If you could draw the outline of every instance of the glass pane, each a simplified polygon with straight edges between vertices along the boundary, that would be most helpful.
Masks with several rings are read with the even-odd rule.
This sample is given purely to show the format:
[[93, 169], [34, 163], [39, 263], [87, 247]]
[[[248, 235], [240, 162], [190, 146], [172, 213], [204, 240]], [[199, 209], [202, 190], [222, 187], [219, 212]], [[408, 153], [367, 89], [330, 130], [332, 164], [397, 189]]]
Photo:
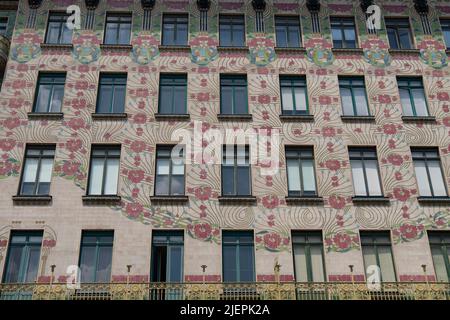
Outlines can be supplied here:
[[236, 180], [237, 191], [238, 195], [249, 195], [251, 194], [250, 187], [251, 183], [250, 176], [250, 168], [248, 167], [243, 167], [241, 166], [237, 168], [237, 182]]
[[186, 112], [186, 87], [182, 86], [178, 86], [174, 87], [174, 113], [177, 114], [185, 114]]
[[157, 172], [156, 170], [157, 175], [169, 175], [170, 161], [169, 159], [158, 159], [157, 162]]
[[158, 175], [156, 176], [155, 187], [155, 195], [168, 195], [169, 193], [169, 177], [168, 175], [164, 175], [162, 176]]
[[37, 159], [30, 158], [26, 160], [24, 168], [23, 181], [24, 182], [34, 182], [36, 181], [36, 177], [39, 160]]
[[112, 86], [108, 85], [101, 85], [99, 92], [99, 102], [97, 108], [97, 113], [109, 113], [111, 112], [112, 98], [113, 91], [112, 90]]
[[41, 162], [40, 174], [39, 178], [39, 182], [50, 182], [51, 180], [52, 173], [53, 159], [42, 159]]
[[232, 106], [232, 88], [230, 87], [222, 86], [221, 89], [221, 113], [226, 114], [231, 114], [233, 113]]
[[426, 103], [424, 91], [423, 89], [413, 89], [412, 92], [415, 107], [417, 116], [428, 116], [427, 106]]
[[20, 265], [24, 248], [23, 246], [19, 247], [13, 246], [15, 247], [10, 247], [8, 254], [8, 259], [6, 262], [6, 269], [5, 282], [8, 283], [18, 283], [19, 281], [19, 277]]
[[300, 192], [301, 190], [300, 177], [299, 162], [296, 160], [288, 160], [287, 162], [288, 178], [288, 187], [289, 191], [296, 191]]
[[46, 43], [50, 43], [54, 44], [58, 43], [59, 39], [60, 23], [56, 22], [49, 22], [48, 24], [47, 39]]
[[50, 85], [40, 85], [38, 91], [38, 95], [36, 99], [35, 113], [36, 112], [48, 112], [48, 105], [49, 103], [52, 86]]
[[399, 37], [402, 50], [403, 49], [410, 49], [412, 48], [411, 41], [410, 33], [408, 29], [399, 29]]
[[312, 281], [316, 282], [324, 282], [325, 280], [324, 264], [323, 263], [322, 250], [321, 246], [320, 246], [315, 245], [310, 247], [311, 261], [313, 277]]
[[367, 116], [369, 115], [367, 102], [365, 90], [364, 88], [355, 88], [354, 91], [356, 108], [358, 117], [359, 116]]
[[295, 100], [296, 110], [299, 111], [306, 111], [307, 109], [306, 95], [305, 88], [295, 88], [294, 90]]
[[223, 195], [234, 195], [235, 191], [234, 190], [234, 167], [222, 166], [222, 189]]
[[169, 261], [167, 274], [169, 278], [166, 280], [169, 282], [182, 282], [183, 261], [183, 257], [182, 253], [183, 251], [183, 247], [179, 246], [173, 246], [168, 248]]
[[61, 43], [66, 44], [70, 44], [72, 41], [72, 30], [66, 27], [68, 26], [64, 23], [63, 31], [61, 39]]
[[348, 43], [352, 43], [354, 42], [356, 38], [355, 31], [352, 29], [344, 29], [344, 34], [345, 38]]
[[402, 107], [404, 117], [405, 116], [414, 116], [410, 97], [409, 90], [405, 89], [399, 89]]
[[372, 196], [382, 196], [380, 182], [378, 171], [378, 165], [376, 160], [367, 160], [365, 163], [367, 180], [369, 195]]
[[434, 196], [446, 196], [447, 194], [446, 188], [444, 182], [441, 168], [440, 163], [439, 161], [428, 161], [428, 166], [429, 172], [434, 194]]
[[62, 85], [55, 85], [53, 88], [53, 96], [51, 101], [50, 108], [49, 112], [60, 112], [61, 110], [62, 103], [64, 94], [64, 86]]
[[366, 272], [368, 268], [370, 266], [378, 266], [375, 253], [375, 250], [373, 246], [363, 246], [363, 251], [364, 265]]
[[239, 251], [239, 257], [240, 277], [240, 281], [245, 282], [249, 282], [254, 281], [254, 260], [253, 255], [254, 253], [253, 246], [245, 245], [247, 246], [240, 246]]
[[276, 34], [277, 46], [280, 47], [287, 47], [287, 39], [286, 28], [284, 27], [276, 27]]
[[224, 246], [223, 249], [223, 272], [224, 282], [234, 282], [238, 281], [237, 272], [237, 265], [236, 248], [233, 246]]
[[102, 159], [92, 159], [90, 176], [89, 187], [89, 194], [92, 195], [101, 195], [102, 193], [103, 170], [104, 166], [104, 160]]
[[418, 188], [419, 186], [419, 195], [422, 196], [432, 196], [431, 189], [429, 183], [428, 176], [426, 168], [425, 163], [424, 161], [419, 161], [415, 160], [414, 163], [415, 172]]
[[394, 266], [393, 259], [390, 246], [378, 246], [378, 252], [380, 264], [381, 273], [383, 282], [395, 282], [396, 280]]
[[387, 30], [389, 42], [390, 48], [395, 49], [399, 49], [399, 45], [397, 39], [397, 34], [395, 29], [392, 29], [388, 28]]
[[109, 195], [116, 195], [117, 193], [117, 188], [119, 172], [119, 159], [108, 159], [106, 163], [107, 163], [105, 182], [104, 194]]
[[293, 100], [292, 89], [289, 87], [283, 87], [285, 88], [281, 88], [282, 100], [282, 107], [284, 111], [292, 111], [294, 108]]
[[227, 26], [220, 25], [220, 36], [219, 34], [220, 42], [220, 46], [230, 46], [232, 45], [231, 40], [231, 32], [229, 27]]
[[292, 47], [300, 47], [300, 35], [299, 28], [297, 27], [289, 27], [289, 46]]
[[245, 45], [244, 28], [243, 26], [235, 26], [233, 36], [233, 46], [243, 46]]
[[446, 47], [449, 48], [450, 48], [450, 29], [446, 29], [448, 30], [444, 30], [443, 33], [445, 39]]
[[171, 195], [183, 195], [185, 194], [184, 185], [184, 175], [179, 175], [175, 176], [172, 176], [171, 179]]
[[351, 160], [352, 175], [355, 194], [357, 196], [364, 196], [368, 195], [366, 191], [363, 168], [361, 161]]
[[118, 24], [116, 23], [107, 23], [105, 34], [105, 44], [118, 44], [117, 41], [117, 30]]
[[110, 282], [111, 265], [112, 257], [112, 247], [108, 246], [106, 247], [99, 247], [98, 250], [98, 258], [96, 274], [96, 282], [99, 283], [106, 283]]
[[440, 246], [431, 246], [431, 250], [434, 266], [435, 271], [438, 283], [439, 282], [449, 282], [449, 280], [445, 262], [445, 257]]
[[173, 164], [172, 170], [172, 174], [175, 175], [184, 175], [184, 166], [185, 168], [184, 164]]
[[37, 275], [39, 266], [40, 258], [40, 246], [38, 247], [34, 246], [29, 248], [29, 258], [27, 262], [26, 271], [24, 278], [24, 281], [28, 283], [33, 282], [37, 280]]
[[80, 260], [81, 278], [81, 282], [94, 282], [95, 268], [95, 262], [96, 256], [95, 258], [96, 248], [94, 247], [82, 247], [81, 250]]
[[294, 257], [295, 273], [296, 281], [299, 282], [307, 282], [308, 280], [307, 267], [305, 248], [303, 245], [295, 245], [294, 248]]
[[354, 113], [352, 95], [351, 90], [347, 88], [342, 88], [340, 89], [342, 105], [343, 109], [343, 114], [345, 115], [352, 116], [356, 115]]
[[188, 34], [187, 25], [185, 24], [178, 24], [177, 27], [177, 32], [176, 37], [177, 41], [177, 45], [186, 45], [187, 43], [187, 38]]
[[314, 168], [313, 161], [311, 160], [303, 160], [302, 163], [303, 182], [304, 188], [304, 192], [315, 193], [315, 181]]
[[160, 89], [160, 95], [159, 108], [159, 112], [164, 114], [168, 114], [172, 113], [172, 101], [173, 91], [171, 86], [161, 86]]
[[174, 34], [175, 29], [173, 24], [164, 24], [163, 29], [163, 45], [173, 45], [176, 43], [174, 42], [175, 32]]
[[247, 106], [247, 88], [245, 87], [235, 87], [235, 113], [238, 114], [244, 114], [248, 113]]
[[131, 28], [131, 24], [121, 24], [120, 30], [119, 33], [119, 44], [123, 44], [125, 45], [130, 43], [130, 36]]
[[125, 99], [126, 93], [125, 86], [115, 86], [114, 95], [114, 100], [112, 113], [123, 113], [125, 108]]

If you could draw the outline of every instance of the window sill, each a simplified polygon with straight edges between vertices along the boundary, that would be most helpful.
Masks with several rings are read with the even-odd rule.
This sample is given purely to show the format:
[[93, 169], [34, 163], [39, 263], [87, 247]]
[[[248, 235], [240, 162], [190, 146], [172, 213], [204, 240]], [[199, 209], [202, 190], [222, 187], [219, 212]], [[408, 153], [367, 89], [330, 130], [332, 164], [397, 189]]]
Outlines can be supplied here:
[[436, 117], [432, 116], [402, 116], [402, 120], [403, 122], [418, 123], [424, 122], [435, 123], [436, 121]]
[[249, 51], [249, 47], [247, 46], [219, 46], [217, 47], [218, 51], [238, 51], [245, 52]]
[[307, 50], [303, 47], [276, 47], [273, 49], [277, 52], [281, 52], [281, 53], [285, 52], [290, 53], [288, 52], [297, 53], [305, 53], [306, 51]]
[[103, 50], [121, 50], [125, 51], [130, 50], [131, 52], [132, 48], [132, 45], [130, 44], [100, 44], [100, 48]]
[[280, 120], [286, 122], [313, 122], [314, 120], [314, 115], [291, 115], [283, 114], [279, 116]]
[[187, 196], [183, 196], [179, 195], [175, 196], [168, 195], [166, 196], [152, 196], [150, 197], [151, 203], [169, 204], [173, 204], [177, 203], [177, 204], [181, 203], [185, 203], [189, 201], [189, 197]]
[[219, 114], [218, 113], [217, 118], [219, 121], [252, 121], [253, 117], [252, 118], [252, 114]]
[[340, 119], [344, 122], [375, 122], [375, 116], [346, 116], [342, 115]]
[[332, 51], [335, 53], [348, 53], [359, 54], [363, 54], [363, 49], [361, 48], [332, 48]]
[[394, 54], [419, 54], [421, 50], [412, 48], [413, 49], [389, 49], [389, 53]]
[[391, 200], [387, 197], [382, 196], [378, 197], [371, 197], [353, 196], [352, 199], [353, 204], [358, 205], [367, 205], [372, 204], [385, 205], [389, 205], [390, 201]]
[[41, 43], [40, 46], [41, 49], [56, 50], [66, 49], [71, 50], [73, 49], [73, 44], [61, 44], [45, 43]]
[[218, 198], [219, 202], [219, 203], [226, 204], [256, 204], [257, 200], [258, 199], [254, 196], [221, 196]]
[[116, 204], [120, 203], [121, 199], [121, 197], [117, 195], [84, 195], [86, 196], [82, 196], [82, 198], [83, 204], [106, 205]]
[[156, 121], [185, 121], [190, 119], [190, 115], [188, 114], [166, 114], [156, 113], [154, 116]]
[[324, 202], [322, 197], [316, 196], [297, 196], [299, 197], [293, 196], [289, 196], [285, 197], [286, 204], [291, 205], [310, 204], [323, 204]]
[[52, 196], [48, 195], [17, 195], [12, 197], [13, 203], [19, 205], [47, 205], [51, 204], [52, 200]]
[[27, 115], [29, 120], [61, 120], [64, 118], [64, 114], [61, 112], [29, 112]]
[[93, 120], [125, 120], [128, 118], [128, 114], [126, 113], [92, 113], [91, 115]]
[[190, 51], [190, 46], [188, 45], [160, 45], [159, 48], [160, 51]]
[[450, 205], [450, 197], [418, 197], [418, 202], [422, 205]]

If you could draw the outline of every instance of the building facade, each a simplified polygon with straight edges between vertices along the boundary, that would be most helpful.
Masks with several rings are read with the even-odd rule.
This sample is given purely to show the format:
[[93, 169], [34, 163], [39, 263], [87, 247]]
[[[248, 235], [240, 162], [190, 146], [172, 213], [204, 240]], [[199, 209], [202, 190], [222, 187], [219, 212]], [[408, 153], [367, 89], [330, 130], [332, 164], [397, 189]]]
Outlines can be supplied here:
[[[81, 266], [81, 282], [276, 282], [336, 282], [365, 281], [372, 265], [379, 266], [383, 282], [450, 282], [450, 68], [447, 63], [450, 44], [450, 4], [446, 1], [375, 1], [381, 13], [379, 29], [368, 28], [366, 21], [378, 15], [364, 13], [371, 1], [242, 1], [22, 0], [0, 5], [0, 60], [5, 69], [0, 96], [0, 273], [3, 283], [26, 282], [66, 282], [69, 265]], [[176, 132], [182, 130], [193, 134], [215, 129], [280, 131], [279, 172], [272, 175], [262, 174], [265, 162], [249, 163], [252, 148], [224, 147], [231, 157], [222, 164], [196, 163], [181, 165], [170, 162], [171, 147], [179, 142]], [[67, 27], [67, 6], [74, 4], [80, 8], [80, 27], [73, 30]]]

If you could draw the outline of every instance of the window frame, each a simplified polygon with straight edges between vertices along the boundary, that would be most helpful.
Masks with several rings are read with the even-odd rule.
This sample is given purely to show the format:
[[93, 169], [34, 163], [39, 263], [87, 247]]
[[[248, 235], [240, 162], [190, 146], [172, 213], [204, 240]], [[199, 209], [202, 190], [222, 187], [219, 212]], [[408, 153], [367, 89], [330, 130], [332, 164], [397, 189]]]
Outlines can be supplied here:
[[[154, 270], [154, 264], [156, 260], [155, 252], [155, 247], [167, 247], [165, 248], [173, 247], [177, 247], [175, 246], [181, 247], [181, 254], [182, 264], [180, 272], [181, 282], [183, 282], [184, 272], [184, 267], [185, 245], [185, 239], [184, 230], [179, 230], [173, 229], [175, 230], [153, 230], [151, 240], [151, 253], [150, 266], [151, 270], [150, 271], [150, 278], [152, 282], [176, 283], [167, 279], [167, 272], [166, 275], [166, 280], [162, 281], [161, 279], [156, 279], [161, 277], [161, 274], [158, 278]], [[155, 243], [154, 239], [155, 235], [160, 236], [164, 236], [167, 238], [174, 236], [182, 236], [182, 243], [176, 242], [171, 242], [170, 239], [163, 244], [161, 243]], [[167, 249], [166, 256], [166, 271], [169, 265], [168, 258], [171, 258]]]
[[[445, 175], [442, 164], [439, 148], [433, 147], [410, 147], [411, 157], [413, 164], [414, 170], [415, 168], [414, 160], [424, 161], [429, 185], [432, 196], [424, 196], [420, 195], [420, 191], [418, 191], [421, 198], [437, 198], [435, 199], [443, 198], [447, 198], [449, 195], [448, 188]], [[428, 161], [432, 161], [438, 161], [443, 183], [445, 188], [446, 196], [435, 196], [434, 194], [433, 181], [429, 169]], [[436, 152], [437, 156], [429, 158], [426, 154], [428, 152]], [[422, 152], [422, 157], [418, 158], [414, 156], [414, 152]], [[416, 184], [418, 184], [417, 176], [416, 178]]]
[[[165, 12], [161, 13], [161, 45], [164, 46], [189, 46], [189, 34], [190, 14], [187, 12]], [[184, 44], [176, 44], [178, 24], [182, 24], [177, 21], [173, 23], [174, 25], [174, 42], [170, 44], [166, 43], [166, 39], [164, 30], [165, 20], [168, 17], [175, 17], [177, 18], [184, 17], [187, 19], [186, 24], [186, 43]]]
[[[65, 88], [66, 84], [67, 74], [66, 72], [47, 72], [39, 72], [36, 84], [34, 95], [32, 110], [31, 113], [61, 113], [64, 105]], [[52, 86], [47, 104], [46, 111], [37, 111], [37, 106], [40, 89], [41, 85], [50, 85]], [[54, 96], [54, 87], [57, 85], [63, 85], [63, 93], [61, 101], [60, 110], [58, 111], [51, 111], [50, 108], [52, 104]], [[55, 82], [55, 79], [63, 79], [61, 83]], [[50, 79], [51, 76], [51, 80], [44, 81], [43, 78], [47, 78], [46, 77]]]
[[[241, 48], [246, 47], [247, 43], [247, 37], [246, 30], [247, 32], [246, 14], [244, 13], [227, 13], [223, 14], [219, 14], [218, 17], [218, 23], [217, 27], [218, 33], [219, 47], [231, 48], [235, 47], [237, 48]], [[230, 42], [233, 45], [224, 45], [221, 41], [221, 34], [220, 30], [221, 22], [221, 18], [225, 18], [223, 17], [230, 18], [231, 18], [231, 23], [228, 21], [229, 22], [231, 27], [230, 34], [231, 39]], [[233, 25], [235, 25], [233, 20], [232, 19], [238, 17], [242, 18], [243, 34], [243, 41], [242, 45], [235, 45], [233, 39]]]
[[[341, 88], [344, 88], [350, 90], [351, 94], [353, 114], [345, 114], [344, 104], [342, 98], [342, 94], [340, 94], [341, 99], [341, 104], [342, 112], [343, 116], [352, 117], [371, 116], [369, 101], [367, 93], [367, 89], [365, 80], [365, 76], [338, 76], [338, 86], [341, 93]], [[362, 115], [358, 114], [357, 109], [357, 105], [355, 97], [354, 89], [364, 89], [364, 95], [366, 103], [367, 111], [367, 115]], [[355, 80], [363, 81], [363, 85], [354, 85], [353, 82]], [[340, 80], [351, 82], [347, 85], [342, 85]]]
[[[159, 77], [158, 96], [158, 114], [165, 115], [182, 115], [187, 114], [188, 110], [188, 75], [184, 73], [161, 73]], [[174, 87], [180, 87], [184, 86], [184, 96], [185, 98], [184, 113], [180, 114], [175, 112], [175, 104], [174, 102], [175, 98], [175, 94]], [[161, 98], [162, 86], [170, 86], [172, 91], [171, 102], [171, 108], [170, 113], [166, 112], [162, 112], [162, 100]], [[175, 79], [181, 79], [185, 81], [184, 84], [177, 84], [172, 81]], [[169, 79], [173, 82], [170, 84], [162, 84], [163, 79]]]
[[[305, 249], [305, 255], [307, 268], [306, 272], [307, 278], [307, 283], [314, 283], [313, 276], [314, 272], [313, 271], [311, 255], [311, 245], [318, 245], [318, 243], [310, 243], [308, 240], [309, 236], [315, 235], [316, 236], [320, 235], [321, 241], [320, 245], [322, 257], [322, 262], [324, 281], [327, 282], [327, 274], [325, 257], [325, 253], [323, 241], [323, 234], [321, 230], [292, 230], [291, 235], [292, 251], [294, 266], [294, 274], [295, 282], [299, 282], [297, 280], [298, 277], [296, 272], [295, 257], [295, 245], [304, 245]], [[295, 242], [294, 240], [298, 236], [305, 236], [305, 242]]]
[[[120, 166], [121, 158], [122, 154], [121, 145], [117, 144], [95, 144], [91, 145], [89, 165], [88, 178], [86, 190], [86, 196], [117, 196], [119, 191], [120, 171]], [[119, 159], [118, 176], [116, 188], [117, 190], [116, 194], [105, 194], [105, 181], [106, 181], [105, 177], [107, 167], [106, 162], [109, 159]], [[92, 159], [104, 159], [103, 165], [102, 182], [102, 187], [101, 194], [91, 194], [89, 190], [90, 190], [92, 175]], [[119, 151], [119, 156], [114, 156], [108, 157], [108, 153], [105, 153], [105, 156], [95, 156], [93, 151], [97, 149], [100, 150], [110, 151], [115, 149]]]
[[[167, 176], [169, 181], [168, 190], [168, 194], [159, 194], [156, 192], [157, 188], [157, 182], [158, 176], [161, 176], [157, 174], [158, 164], [158, 160], [162, 158], [158, 158], [158, 151], [163, 150], [170, 150], [170, 155], [175, 145], [157, 145], [155, 155], [155, 165], [154, 184], [153, 193], [155, 197], [164, 196], [186, 196], [186, 163], [184, 163], [183, 180], [183, 194], [172, 194], [171, 190], [172, 184], [172, 177], [173, 165], [171, 156], [167, 157], [163, 157], [163, 159], [169, 159], [169, 174], [163, 176]], [[183, 147], [183, 157], [185, 157], [185, 151]]]
[[[448, 231], [436, 231], [428, 230], [427, 233], [428, 239], [431, 255], [431, 261], [432, 259], [434, 274], [435, 272], [436, 281], [438, 281], [435, 263], [433, 258], [433, 254], [432, 250], [433, 246], [439, 246], [440, 248], [441, 254], [444, 258], [444, 261], [447, 274], [447, 278], [450, 279], [450, 256], [449, 258], [450, 250], [450, 242], [448, 243], [444, 241], [445, 235], [450, 236], [450, 232]], [[439, 243], [432, 240], [430, 239], [435, 238], [436, 238], [439, 237], [440, 239]]]
[[[249, 281], [244, 281], [248, 283], [255, 282], [256, 274], [255, 235], [253, 230], [222, 230], [222, 249], [221, 247], [222, 255], [222, 277], [224, 283], [234, 283], [245, 282], [240, 279], [241, 278], [240, 257], [240, 247], [243, 246], [248, 247], [252, 247], [252, 252], [253, 280]], [[235, 252], [236, 264], [236, 280], [230, 281], [225, 281], [225, 257], [224, 250], [226, 246], [236, 248]], [[230, 237], [237, 236], [252, 235], [252, 243], [241, 243], [241, 240], [236, 241], [233, 243], [229, 243], [225, 241], [225, 234]]]
[[[404, 90], [408, 89], [408, 93], [411, 105], [411, 110], [413, 114], [412, 117], [422, 117], [417, 115], [417, 113], [415, 101], [412, 92], [413, 89], [421, 89], [423, 90], [425, 106], [426, 108], [427, 116], [431, 116], [429, 108], [429, 102], [428, 104], [427, 94], [423, 80], [423, 77], [409, 77], [397, 76], [396, 78], [398, 91], [400, 99], [400, 103], [402, 106], [402, 113], [404, 113], [404, 107], [401, 101], [401, 95], [400, 93], [401, 89]], [[414, 82], [415, 81], [419, 81], [421, 82], [421, 86], [411, 86], [410, 82]], [[400, 86], [399, 81], [406, 81], [408, 82], [407, 86], [401, 85]]]
[[[357, 49], [359, 45], [358, 33], [356, 21], [354, 16], [348, 16], [330, 15], [329, 18], [331, 37], [333, 48], [334, 49]], [[353, 29], [355, 36], [355, 47], [347, 47], [346, 42], [351, 40], [346, 40], [344, 29], [345, 29], [345, 25], [344, 22], [345, 20], [350, 21], [350, 19], [353, 23]], [[343, 46], [339, 47], [334, 47], [334, 42], [332, 34], [333, 26], [333, 20], [335, 20], [336, 19], [340, 19], [339, 24], [339, 29], [341, 34], [342, 40], [340, 40]]]
[[[121, 114], [125, 113], [126, 107], [127, 95], [128, 73], [117, 73], [101, 72], [99, 75], [97, 93], [96, 101], [95, 114], [104, 115], [117, 114]], [[123, 84], [125, 93], [124, 98], [124, 103], [122, 112], [114, 112], [113, 107], [114, 107], [116, 86], [122, 86], [122, 84], [118, 84], [114, 83], [119, 79], [124, 79], [125, 83]], [[110, 112], [99, 112], [100, 103], [104, 97], [101, 93], [103, 86], [108, 86], [112, 87], [111, 94], [111, 103], [109, 108]], [[112, 84], [107, 84], [101, 82], [106, 79], [112, 79]]]
[[[288, 197], [318, 197], [317, 175], [316, 175], [314, 146], [300, 146], [286, 145], [285, 148], [286, 172], [287, 181]], [[289, 176], [287, 166], [288, 158], [294, 159], [298, 161], [300, 176], [300, 184], [301, 186], [300, 195], [294, 194], [289, 190]], [[305, 194], [304, 185], [303, 171], [302, 162], [304, 160], [311, 160], [313, 165], [314, 183], [315, 189], [314, 194]], [[289, 151], [294, 151], [297, 153], [297, 157], [288, 157], [287, 152]], [[311, 151], [311, 157], [303, 156], [300, 154], [304, 151]]]
[[[378, 156], [377, 147], [363, 146], [364, 147], [358, 146], [348, 146], [350, 169], [352, 170], [351, 164], [352, 160], [357, 160], [362, 162], [363, 175], [365, 184], [366, 195], [356, 195], [353, 173], [352, 174], [352, 179], [353, 189], [355, 197], [362, 198], [378, 198], [383, 197], [384, 193], [381, 174], [380, 173], [380, 165], [378, 160]], [[370, 195], [368, 185], [369, 187], [367, 175], [366, 171], [365, 160], [376, 160], [377, 164], [377, 169], [378, 181], [380, 189], [380, 195]], [[375, 157], [366, 157], [362, 154], [365, 152], [375, 152]], [[349, 155], [353, 151], [357, 151], [361, 154], [357, 157], [353, 157]]]
[[[220, 115], [249, 115], [249, 103], [248, 98], [249, 100], [248, 89], [248, 82], [247, 75], [235, 74], [220, 74], [219, 84], [220, 86]], [[235, 88], [238, 87], [245, 87], [245, 104], [246, 102], [245, 108], [247, 112], [243, 114], [241, 113], [236, 113], [236, 99]], [[232, 98], [231, 113], [223, 113], [223, 100], [222, 87], [232, 87]], [[235, 83], [236, 80], [245, 80], [245, 85], [240, 85]], [[231, 80], [233, 84], [222, 84], [222, 80]]]
[[[281, 109], [282, 115], [310, 115], [309, 101], [308, 86], [307, 79], [306, 75], [297, 76], [293, 75], [280, 75], [279, 78], [280, 91]], [[295, 88], [303, 88], [305, 92], [306, 107], [304, 112], [300, 112], [297, 108], [297, 103], [295, 97]], [[291, 94], [293, 101], [293, 109], [292, 113], [288, 113], [284, 108], [283, 94], [282, 93], [283, 88], [291, 88]], [[290, 81], [290, 86], [281, 85], [283, 81]], [[295, 85], [294, 82], [298, 82], [303, 81], [305, 85]]]
[[[51, 177], [53, 176], [54, 164], [55, 160], [56, 148], [56, 144], [27, 144], [25, 150], [20, 178], [18, 193], [16, 193], [20, 196], [39, 196], [38, 192], [37, 194], [38, 189], [40, 173], [41, 169], [42, 159], [53, 159]], [[33, 190], [33, 195], [27, 195], [23, 193], [23, 188], [25, 169], [26, 162], [28, 158], [38, 159], [38, 167], [37, 167]], [[28, 157], [27, 152], [31, 149], [39, 150], [39, 156], [32, 155]], [[54, 150], [53, 156], [45, 156], [42, 154], [44, 150]], [[50, 195], [51, 180], [49, 183], [49, 193], [46, 195], [40, 195], [42, 196], [46, 196]]]
[[[244, 195], [237, 192], [238, 188], [237, 187], [237, 178], [238, 172], [237, 168], [245, 165], [238, 165], [238, 159], [237, 150], [238, 146], [242, 146], [237, 144], [229, 145], [224, 144], [222, 147], [222, 153], [221, 176], [221, 193], [223, 197], [241, 197], [252, 196], [252, 167], [250, 162], [251, 156], [251, 151], [249, 145], [245, 145], [245, 153], [248, 153], [248, 161], [249, 179], [248, 183], [249, 189], [249, 194]], [[233, 146], [233, 153], [234, 151], [233, 158], [233, 194], [229, 194], [225, 195], [224, 192], [224, 171], [223, 169], [225, 165], [223, 160], [226, 155], [226, 150], [227, 146]]]
[[[414, 36], [411, 22], [409, 17], [384, 17], [384, 21], [389, 48], [393, 50], [413, 50], [415, 47]], [[411, 46], [410, 48], [403, 48], [401, 47], [401, 43], [399, 35], [399, 29], [407, 29], [404, 27], [399, 26], [399, 24], [404, 21], [409, 23], [408, 24], [408, 29], [409, 39]], [[394, 29], [395, 31], [395, 36], [398, 46], [398, 48], [393, 48], [389, 40], [389, 38], [388, 29]], [[388, 21], [392, 22], [396, 20], [395, 25], [393, 24], [389, 25]]]
[[[440, 25], [443, 38], [444, 42], [445, 45], [447, 50], [450, 50], [450, 17], [440, 17], [439, 20]], [[448, 32], [449, 34], [449, 42], [447, 43], [445, 39], [445, 32]]]
[[[0, 26], [3, 25], [5, 26], [4, 32], [1, 31], [2, 29], [0, 28], [0, 36], [6, 37], [7, 33], [8, 33], [9, 17], [5, 16], [1, 16], [3, 17], [0, 17]], [[1, 21], [3, 20], [4, 22]]]
[[[301, 16], [299, 15], [291, 15], [275, 14], [273, 18], [274, 31], [275, 37], [275, 41], [277, 48], [288, 48], [286, 49], [293, 48], [302, 48], [303, 46], [303, 36], [301, 20]], [[298, 22], [298, 32], [299, 32], [298, 36], [299, 46], [293, 46], [289, 45], [289, 40], [287, 40], [287, 46], [279, 46], [278, 43], [277, 31], [277, 27], [280, 26], [280, 23], [277, 23], [277, 19], [281, 19], [292, 20], [292, 22], [295, 18]], [[285, 39], [289, 39], [288, 35], [290, 34], [288, 30], [290, 29], [286, 29], [284, 33], [285, 34], [287, 38]], [[281, 27], [287, 27], [290, 25], [286, 24], [286, 25], [281, 24]]]
[[[54, 45], [69, 45], [72, 43], [73, 39], [73, 30], [68, 29], [71, 31], [71, 40], [68, 42], [61, 42], [64, 28], [66, 22], [64, 20], [68, 21], [67, 20], [70, 16], [71, 15], [63, 11], [51, 11], [51, 9], [48, 13], [47, 18], [46, 31], [45, 29], [44, 42], [45, 44]], [[57, 22], [59, 23], [58, 40], [57, 42], [49, 42], [48, 35], [49, 31], [49, 27], [51, 22]], [[51, 17], [52, 18], [56, 16], [61, 17], [65, 17], [60, 21], [51, 21]]]
[[[131, 39], [132, 41], [133, 25], [133, 16], [134, 16], [132, 11], [106, 11], [104, 21], [103, 37], [103, 41], [102, 44], [108, 46], [117, 46], [130, 45]], [[116, 36], [115, 43], [106, 43], [107, 35], [107, 31], [108, 23], [111, 23], [108, 20], [109, 17], [116, 17], [120, 18], [118, 22], [113, 22], [117, 24], [115, 31], [117, 33]], [[122, 18], [130, 18], [130, 30], [129, 39], [128, 43], [120, 43], [120, 34], [121, 26], [124, 24], [129, 24], [121, 21]]]

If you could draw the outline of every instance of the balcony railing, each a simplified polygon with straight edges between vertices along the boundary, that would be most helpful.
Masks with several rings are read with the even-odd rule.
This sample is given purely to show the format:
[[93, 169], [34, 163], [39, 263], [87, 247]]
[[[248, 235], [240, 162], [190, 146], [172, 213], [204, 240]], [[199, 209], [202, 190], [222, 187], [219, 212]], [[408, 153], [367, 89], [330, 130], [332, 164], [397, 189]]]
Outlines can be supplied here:
[[365, 283], [271, 283], [265, 282], [263, 283], [134, 283], [83, 284], [77, 289], [69, 288], [64, 284], [0, 284], [0, 300], [450, 300], [450, 283], [383, 283], [378, 290], [368, 288]]

